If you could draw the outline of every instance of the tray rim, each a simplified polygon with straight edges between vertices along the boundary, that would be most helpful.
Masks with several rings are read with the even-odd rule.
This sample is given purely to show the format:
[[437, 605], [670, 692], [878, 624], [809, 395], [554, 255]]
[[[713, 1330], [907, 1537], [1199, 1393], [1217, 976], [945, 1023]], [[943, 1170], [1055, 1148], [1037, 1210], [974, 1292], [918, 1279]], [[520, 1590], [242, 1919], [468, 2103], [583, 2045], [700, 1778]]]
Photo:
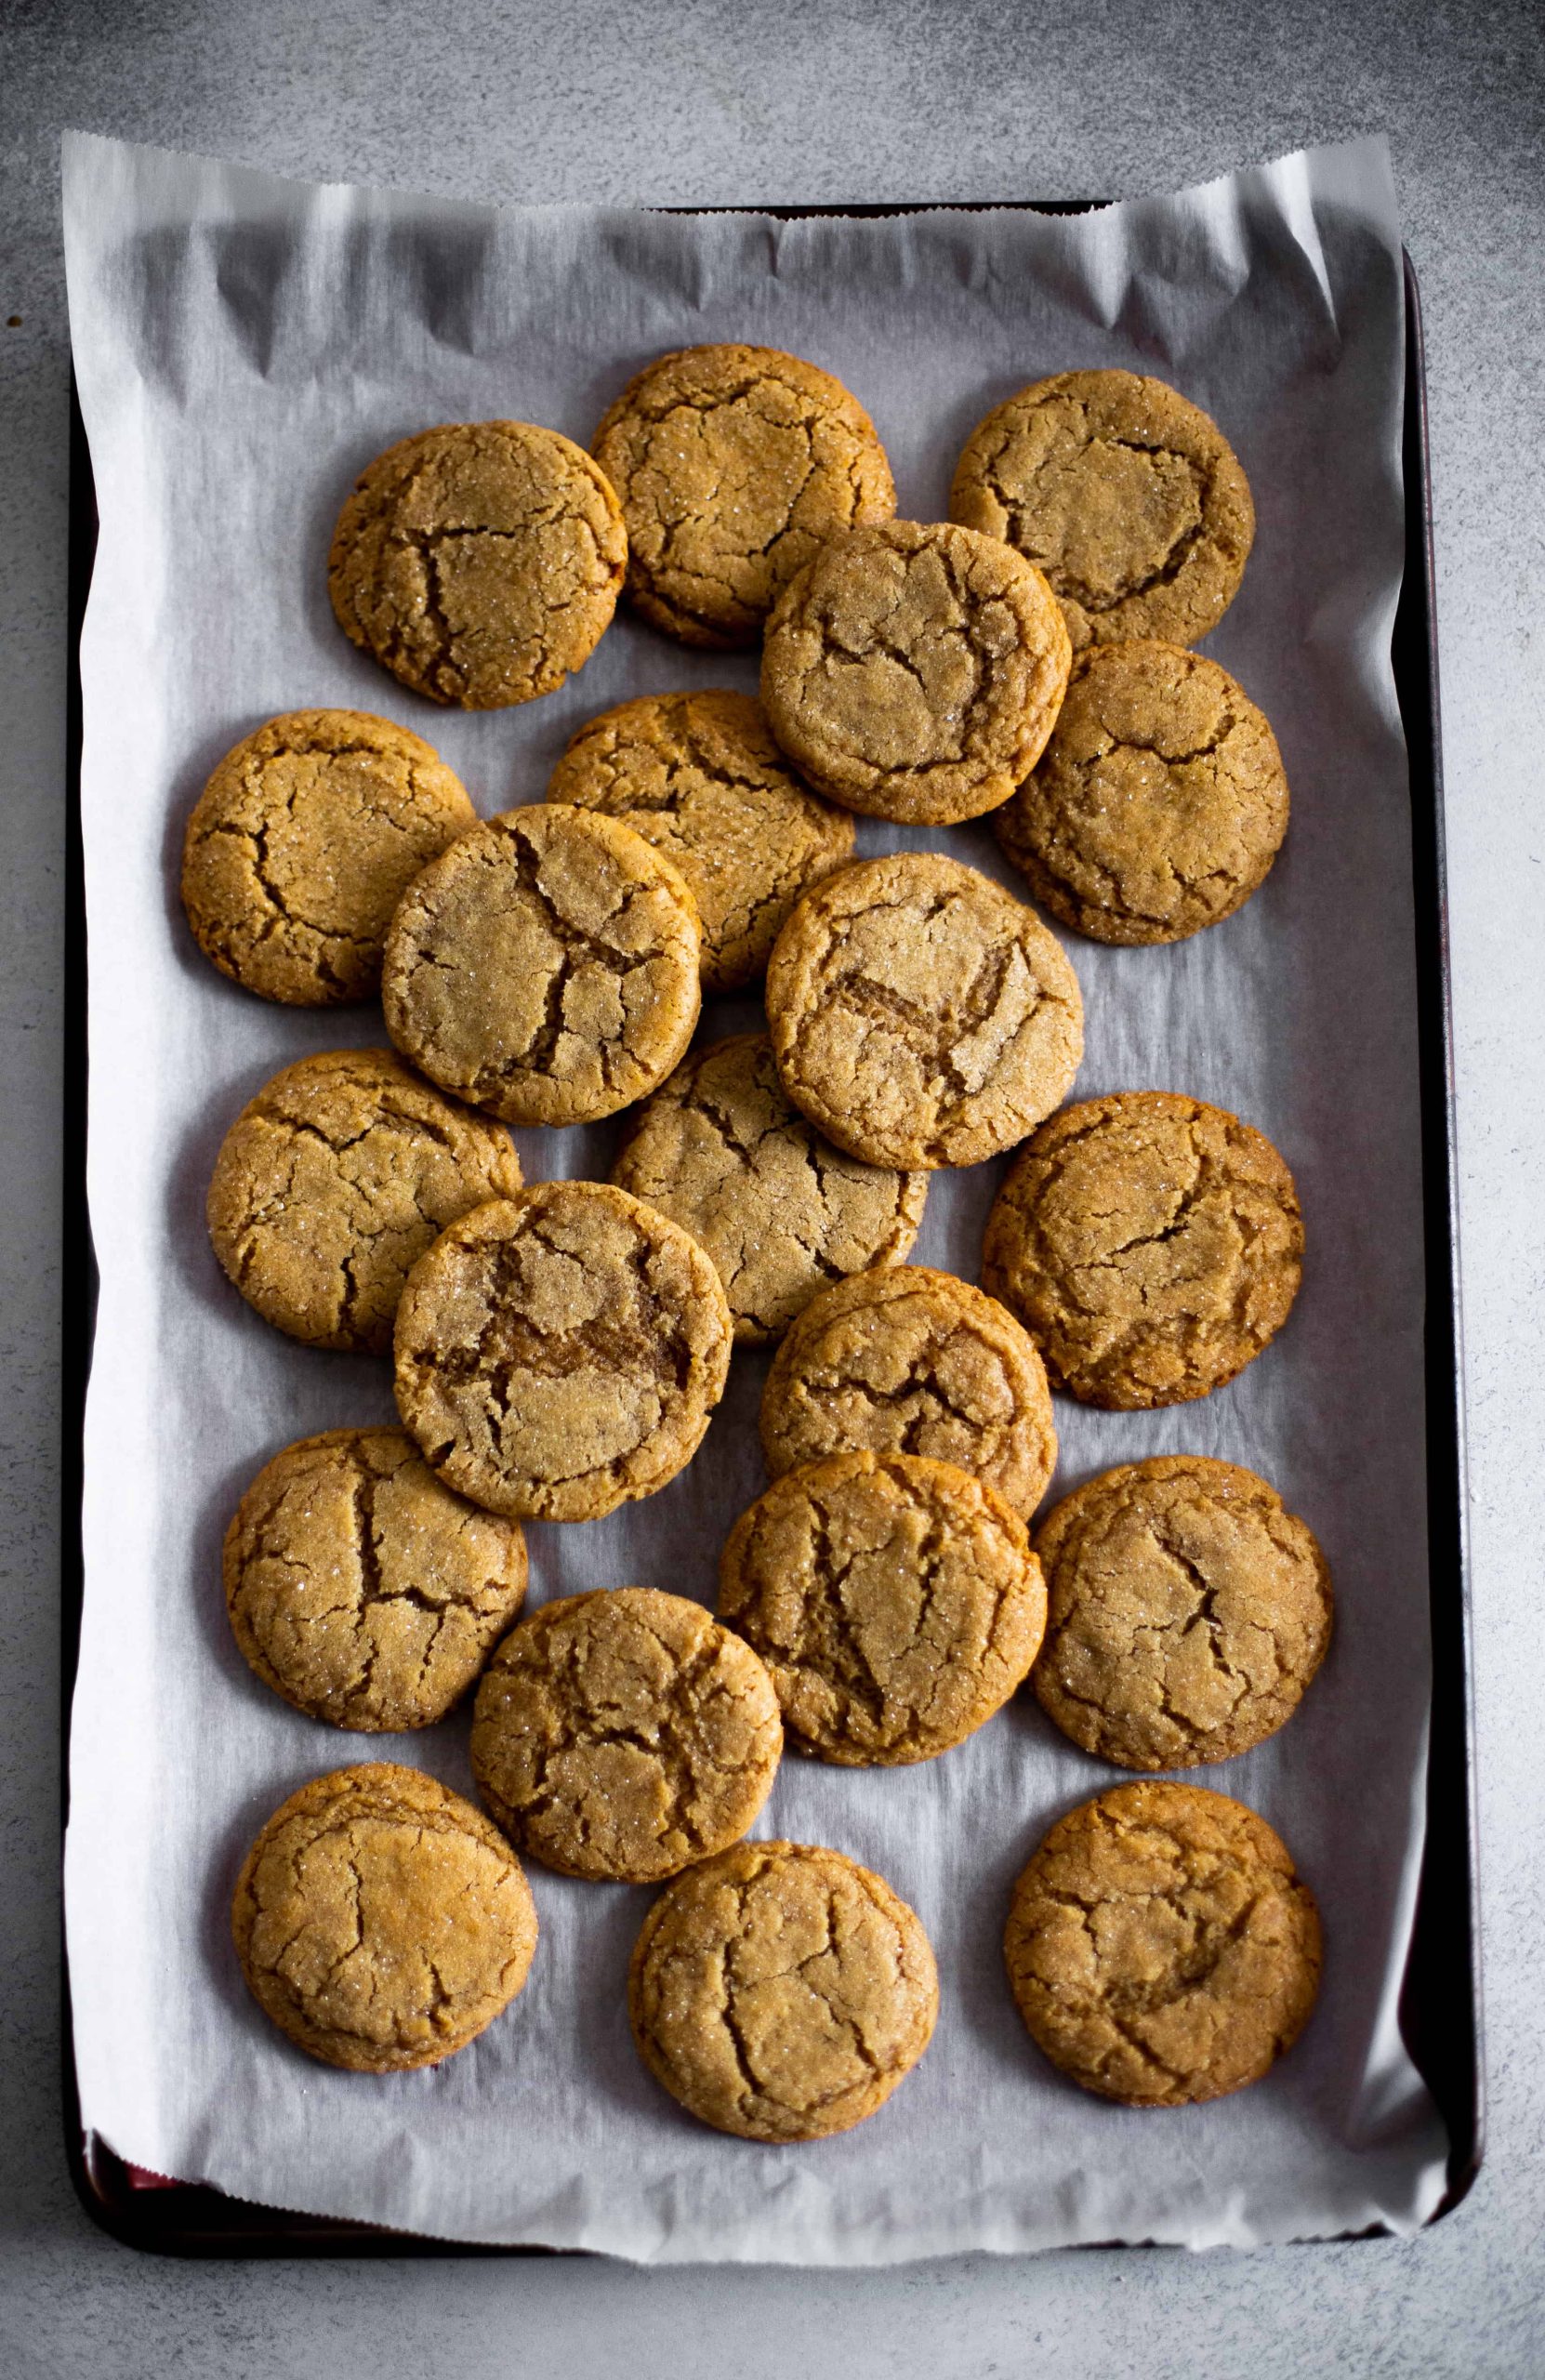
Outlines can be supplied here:
[[[1446, 892], [1431, 456], [1420, 292], [1410, 254], [1403, 247], [1406, 373], [1401, 468], [1406, 518], [1405, 564], [1392, 635], [1392, 663], [1408, 760], [1417, 971], [1418, 1066], [1425, 1256], [1425, 1390], [1433, 1688], [1423, 1856], [1399, 2008], [1401, 2034], [1438, 2108], [1449, 2137], [1446, 2188], [1423, 2230], [1453, 2212], [1472, 2187], [1484, 2157], [1486, 2108], [1471, 1579], [1459, 1243], [1455, 1067]], [[68, 1242], [86, 1251], [78, 1278], [65, 1274], [62, 1295], [60, 1839], [68, 1818], [71, 1719], [85, 1597], [81, 1527], [85, 1409], [98, 1286], [86, 1197], [86, 936], [80, 789], [82, 715], [79, 649], [96, 542], [97, 518], [89, 448], [71, 374], [68, 543], [63, 1124], [63, 1212]], [[82, 2122], [73, 2031], [68, 1951], [60, 1922], [61, 2045], [65, 2148], [72, 2185], [87, 2217], [122, 2244], [150, 2253], [196, 2258], [588, 2256], [591, 2251], [450, 2241], [244, 2202], [200, 2183], [136, 2184], [133, 2169]], [[642, 211], [682, 215], [757, 213], [786, 220], [1004, 209], [1058, 215], [1096, 211], [1106, 200], [1010, 198], [810, 205], [656, 207]], [[1292, 2247], [1393, 2236], [1382, 2222], [1354, 2232], [1307, 2236]], [[1111, 2241], [1088, 2247], [1152, 2249], [1169, 2243]]]

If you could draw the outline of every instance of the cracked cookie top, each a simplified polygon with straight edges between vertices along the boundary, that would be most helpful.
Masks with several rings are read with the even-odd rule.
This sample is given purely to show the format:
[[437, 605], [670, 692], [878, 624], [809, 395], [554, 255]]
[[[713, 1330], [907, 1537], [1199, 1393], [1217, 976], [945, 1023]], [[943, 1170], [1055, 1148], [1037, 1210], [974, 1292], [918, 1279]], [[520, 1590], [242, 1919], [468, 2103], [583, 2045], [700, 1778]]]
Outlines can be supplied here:
[[1063, 607], [1076, 648], [1130, 638], [1158, 638], [1191, 645], [1216, 625], [1235, 593], [1253, 541], [1255, 512], [1245, 474], [1225, 438], [1208, 416], [1163, 380], [1114, 369], [1065, 373], [1028, 386], [991, 412], [974, 430], [960, 456], [951, 492], [951, 518], [1008, 542], [1044, 572]]
[[220, 1145], [207, 1197], [207, 1222], [216, 1254], [233, 1284], [267, 1322], [314, 1346], [380, 1353], [390, 1347], [398, 1297], [410, 1268], [446, 1224], [487, 1199], [507, 1197], [522, 1186], [520, 1161], [504, 1130], [447, 1098], [419, 1078], [390, 1050], [338, 1051], [298, 1061], [273, 1077], [239, 1115]]
[[1117, 1787], [1076, 1809], [1054, 1825], [1015, 1884], [1004, 1940], [1010, 1983], [1031, 2037], [1055, 2066], [1088, 2091], [1134, 2106], [1177, 2106], [1212, 2099], [1259, 2080], [1297, 2038], [1314, 2007], [1321, 1969], [1321, 1928], [1314, 1898], [1271, 1826], [1235, 1800], [1189, 1785], [1146, 1782]]
[[575, 803], [620, 819], [676, 863], [694, 896], [703, 922], [702, 975], [705, 991], [732, 991], [762, 973], [779, 928], [801, 892], [852, 857], [852, 818], [812, 794], [789, 770], [754, 698], [730, 690], [640, 697], [602, 714], [579, 730], [561, 760], [548, 788], [548, 800]]
[[1019, 1316], [1040, 1345], [1053, 1385], [1096, 1407], [1138, 1409], [1197, 1399], [1231, 1380], [1266, 1345], [1288, 1316], [1301, 1277], [1304, 1228], [1288, 1167], [1266, 1137], [1228, 1112], [1182, 1095], [1151, 1091], [1118, 1093], [1065, 1108], [1040, 1128], [1009, 1173], [989, 1213], [984, 1245], [983, 1285]]
[[474, 1683], [491, 1648], [519, 1613], [526, 1587], [526, 1554], [521, 1528], [472, 1506], [436, 1481], [404, 1430], [373, 1427], [328, 1432], [286, 1447], [263, 1468], [244, 1493], [225, 1536], [223, 1564], [227, 1606], [237, 1645], [260, 1680], [300, 1710], [337, 1726], [372, 1732], [406, 1730], [439, 1721]]
[[768, 969], [766, 1004], [778, 1072], [790, 1100], [840, 1147], [871, 1164], [931, 1168], [974, 1164], [1023, 1138], [1067, 1094], [1083, 1054], [1083, 1011], [1076, 977], [1062, 948], [1032, 909], [979, 872], [936, 853], [910, 852], [858, 863], [818, 886], [797, 906], [780, 934]]
[[743, 1837], [768, 1797], [783, 1751], [783, 1729], [773, 1684], [755, 1653], [688, 1598], [626, 1587], [547, 1603], [505, 1637], [478, 1688], [470, 1747], [473, 1772], [485, 1805], [522, 1852], [567, 1875], [654, 1884]]
[[1289, 1718], [1324, 1658], [1331, 1632], [1332, 1598], [1328, 1569], [1313, 1533], [1255, 1473], [1222, 1462], [1186, 1455], [1155, 1459], [1108, 1471], [1074, 1492], [1051, 1510], [1035, 1539], [1049, 1593], [1049, 1627], [1031, 1680], [1039, 1702], [1062, 1731], [1087, 1752], [1133, 1769], [1173, 1769], [1230, 1758], [1264, 1740]]
[[721, 1556], [719, 1616], [755, 1646], [772, 1673], [786, 1726], [799, 1749], [842, 1765], [903, 1765], [931, 1758], [963, 1740], [1003, 1705], [1030, 1671], [1047, 1617], [1044, 1585], [1023, 1521], [993, 1488], [956, 1466], [916, 1456], [854, 1451], [807, 1463], [780, 1476], [735, 1524]]
[[1051, 738], [1036, 771], [994, 818], [1005, 854], [1023, 872], [1037, 901], [1063, 922], [1100, 941], [1122, 945], [1178, 942], [1235, 912], [1265, 879], [1288, 828], [1288, 790], [1277, 744], [1263, 715], [1217, 663], [1175, 645], [1137, 640], [1091, 649], [1076, 668]]
[[700, 1012], [700, 924], [693, 898], [675, 864], [619, 821], [564, 803], [513, 809], [473, 828], [416, 877], [397, 908], [387, 939], [382, 994], [388, 1032], [408, 1057], [442, 1087], [513, 1123], [559, 1125], [604, 1117], [654, 1090], [683, 1055]]
[[442, 704], [482, 710], [523, 702], [550, 692], [585, 662], [612, 618], [627, 564], [627, 537], [616, 496], [601, 469], [582, 448], [554, 430], [512, 420], [436, 427], [400, 442], [370, 463], [341, 509], [329, 556], [329, 589], [337, 619], [350, 638], [414, 691]]
[[619, 495], [628, 536], [627, 592], [645, 619], [693, 646], [725, 649], [755, 644], [777, 592], [825, 538], [853, 524], [888, 519], [895, 509], [894, 484], [884, 451], [866, 413], [841, 383], [816, 366], [776, 350], [729, 344], [696, 347], [662, 355], [634, 377], [606, 414], [594, 438], [594, 454]]
[[787, 585], [767, 624], [760, 692], [772, 731], [793, 761], [822, 791], [852, 809], [904, 824], [941, 824], [974, 817], [1004, 802], [1041, 755], [1066, 689], [1072, 648], [1056, 602], [1042, 575], [999, 539], [951, 523], [892, 522], [836, 537]]
[[258, 1836], [235, 1886], [231, 1923], [237, 1956], [249, 1988], [265, 2013], [296, 2045], [330, 2066], [379, 2074], [434, 2064], [468, 2044], [517, 1996], [526, 1980], [538, 1933], [533, 1898], [515, 1853], [481, 1812], [418, 1769], [373, 1762], [314, 1778], [277, 1809]]
[[190, 925], [202, 949], [226, 975], [264, 998], [297, 1005], [324, 1006], [367, 998], [378, 985], [384, 937], [392, 911], [413, 876], [477, 820], [467, 790], [426, 742], [386, 720], [348, 710], [308, 710], [277, 717], [235, 746], [216, 767], [187, 823], [180, 889]]
[[745, 1843], [687, 1871], [661, 1893], [640, 1930], [629, 1969], [629, 2013], [637, 2049], [654, 2077], [691, 2113], [720, 2131], [769, 2143], [812, 2140], [844, 2131], [875, 2112], [923, 2055], [937, 2019], [938, 1985], [931, 1948], [918, 1917], [881, 1877], [826, 1847], [769, 1841]]
[[804, 1309], [784, 1340], [768, 1375], [760, 1410], [760, 1436], [769, 1470], [773, 1476], [832, 1453], [857, 1449], [926, 1456], [974, 1474], [1024, 1517], [1039, 1503], [1056, 1462], [1057, 1443], [1044, 1365], [1034, 1342], [1007, 1309], [982, 1290], [946, 1273], [911, 1264], [885, 1263], [824, 1289]]
[[694, 1454], [726, 1383], [732, 1343], [731, 1316], [713, 1263], [679, 1225], [618, 1188], [588, 1182], [561, 1180], [482, 1207], [445, 1232], [413, 1270], [397, 1316], [395, 1381], [400, 1413], [433, 1468], [449, 1486], [485, 1508], [519, 1518], [588, 1520], [664, 1488]]
[[778, 1338], [823, 1285], [873, 1264], [898, 1262], [909, 1251], [921, 1223], [928, 1188], [928, 1173], [866, 1165], [830, 1145], [784, 1095], [767, 1036], [749, 1034], [726, 1039], [691, 1055], [644, 1106], [613, 1169], [612, 1180], [680, 1223], [709, 1254], [725, 1287], [738, 1342], [759, 1343]]

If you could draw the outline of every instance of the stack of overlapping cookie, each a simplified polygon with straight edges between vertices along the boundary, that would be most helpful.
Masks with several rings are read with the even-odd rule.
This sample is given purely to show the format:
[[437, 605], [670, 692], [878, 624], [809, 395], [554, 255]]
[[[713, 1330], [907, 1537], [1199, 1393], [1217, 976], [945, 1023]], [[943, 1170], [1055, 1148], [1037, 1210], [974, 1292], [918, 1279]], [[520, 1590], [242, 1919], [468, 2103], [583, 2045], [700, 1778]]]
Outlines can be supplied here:
[[[1132, 1771], [1179, 1770], [1242, 1752], [1288, 1720], [1327, 1646], [1330, 1581], [1313, 1535], [1251, 1472], [1195, 1456], [1124, 1464], [1067, 1495], [1029, 1537], [1057, 1459], [1050, 1387], [1094, 1405], [1141, 1410], [1206, 1395], [1261, 1352], [1294, 1302], [1303, 1232], [1288, 1168], [1252, 1127], [1188, 1095], [1142, 1090], [1065, 1106], [1084, 1050], [1076, 971], [1033, 908], [940, 850], [855, 860], [852, 813], [934, 828], [994, 812], [1003, 850], [1064, 926], [1116, 945], [1176, 942], [1231, 915], [1264, 879], [1287, 826], [1288, 786], [1268, 724], [1225, 671], [1190, 650], [1232, 600], [1254, 532], [1245, 475], [1213, 423], [1163, 383], [1117, 371], [1063, 374], [999, 404], [966, 443], [944, 523], [897, 522], [891, 468], [865, 410], [825, 372], [772, 350], [719, 346], [662, 357], [622, 391], [588, 454], [552, 431], [509, 421], [425, 430], [371, 463], [342, 510], [330, 560], [333, 605], [346, 632], [416, 694], [476, 709], [531, 700], [584, 663], [626, 592], [654, 627], [701, 649], [762, 646], [760, 703], [731, 690], [649, 695], [583, 726], [538, 803], [480, 823], [464, 788], [416, 734], [352, 711], [276, 719], [219, 764], [187, 828], [183, 894], [198, 941], [228, 975], [270, 998], [316, 1006], [381, 995], [392, 1049], [309, 1057], [274, 1078], [230, 1128], [208, 1196], [211, 1234], [229, 1277], [265, 1318], [311, 1345], [393, 1351], [401, 1429], [337, 1430], [283, 1450], [248, 1488], [225, 1540], [231, 1626], [257, 1675], [303, 1711], [340, 1727], [388, 1732], [434, 1723], [476, 1685], [472, 1765], [490, 1820], [418, 1771], [375, 1763], [316, 1778], [264, 1827], [236, 1888], [236, 1949], [260, 2004], [313, 2056], [376, 2072], [436, 2061], [475, 2036], [522, 1987], [536, 1935], [519, 1853], [570, 1876], [665, 1884], [636, 1944], [628, 1995], [639, 2052], [666, 2087], [706, 2122], [758, 2140], [814, 2139], [868, 2116], [924, 2052], [938, 2008], [933, 1957], [919, 1920], [886, 1882], [829, 1846], [748, 1840], [786, 1746], [847, 1766], [931, 1760], [985, 1724], [1024, 1683], [1075, 1744]], [[1101, 1794], [1054, 1825], [1015, 1885], [1005, 1942], [1010, 1985], [1039, 2046], [1089, 2090], [1149, 2106], [1203, 2100], [1258, 2078], [1306, 2021], [1321, 1957], [1314, 1903], [1272, 1829], [1235, 1801], [1185, 1784], [1145, 1780]], [[760, 1417], [771, 1485], [729, 1535], [717, 1608], [639, 1587], [563, 1598], [523, 1620], [525, 1518], [580, 1523], [664, 1487], [693, 1458], [724, 1387], [733, 1343], [777, 1342]], [[931, 1173], [1019, 1150], [988, 1221], [981, 1287], [908, 1263]], [[588, 1122], [640, 1103], [608, 1182], [523, 1183], [505, 1126]], [[767, 1029], [693, 1050], [702, 998], [766, 975]]]

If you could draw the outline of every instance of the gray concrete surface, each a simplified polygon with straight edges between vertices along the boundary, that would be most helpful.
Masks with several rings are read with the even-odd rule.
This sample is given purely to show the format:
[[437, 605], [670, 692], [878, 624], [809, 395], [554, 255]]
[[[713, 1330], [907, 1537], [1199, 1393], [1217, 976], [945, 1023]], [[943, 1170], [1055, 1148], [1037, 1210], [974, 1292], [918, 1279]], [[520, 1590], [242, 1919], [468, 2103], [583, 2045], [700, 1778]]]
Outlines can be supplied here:
[[[0, 1330], [3, 1334], [0, 1723], [0, 2369], [17, 2378], [437, 2374], [769, 2373], [984, 2375], [1050, 2369], [1066, 2380], [1277, 2380], [1280, 2374], [1525, 2376], [1545, 2372], [1545, 2059], [1538, 2019], [1545, 1942], [1539, 1703], [1545, 1684], [1545, 1037], [1542, 1033], [1545, 685], [1537, 620], [1544, 577], [1545, 16], [1535, 0], [1288, 0], [1271, 10], [1214, 0], [829, 0], [454, 1], [439, 9], [360, 0], [0, 0]], [[67, 342], [58, 220], [58, 130], [70, 124], [308, 175], [368, 178], [483, 198], [723, 202], [1136, 192], [1167, 188], [1309, 141], [1386, 129], [1426, 305], [1434, 443], [1460, 1117], [1491, 2091], [1490, 2154], [1470, 2201], [1420, 2241], [1199, 2258], [1136, 2254], [937, 2263], [880, 2275], [637, 2270], [572, 2262], [178, 2267], [138, 2258], [93, 2231], [72, 2200], [59, 2148], [57, 1950], [57, 1313], [62, 1267], [58, 1216]]]

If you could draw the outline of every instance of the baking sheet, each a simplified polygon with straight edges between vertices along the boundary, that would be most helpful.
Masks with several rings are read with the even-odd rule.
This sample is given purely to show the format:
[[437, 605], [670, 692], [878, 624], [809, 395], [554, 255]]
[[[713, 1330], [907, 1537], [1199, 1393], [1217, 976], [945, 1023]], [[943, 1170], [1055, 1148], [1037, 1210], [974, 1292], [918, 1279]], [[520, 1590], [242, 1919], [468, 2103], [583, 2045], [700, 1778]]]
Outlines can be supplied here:
[[[1401, 266], [1387, 155], [1378, 140], [1314, 151], [1184, 193], [1071, 219], [942, 211], [892, 219], [674, 217], [585, 207], [496, 210], [274, 178], [70, 134], [64, 196], [73, 334], [102, 523], [83, 648], [83, 811], [90, 960], [90, 1205], [102, 1285], [86, 1439], [85, 1605], [73, 1733], [67, 1918], [83, 2121], [129, 2162], [265, 2202], [463, 2239], [599, 2248], [638, 2257], [861, 2262], [1113, 2239], [1242, 2243], [1425, 2220], [1443, 2192], [1446, 2137], [1393, 2021], [1420, 1863], [1429, 1672], [1421, 1390], [1422, 1275], [1408, 800], [1388, 645], [1401, 562]], [[188, 939], [176, 893], [181, 823], [216, 758], [274, 710], [326, 702], [376, 709], [428, 734], [489, 812], [540, 796], [558, 751], [583, 718], [634, 693], [755, 681], [755, 657], [694, 655], [621, 615], [582, 674], [540, 704], [473, 718], [423, 704], [347, 646], [329, 615], [323, 565], [333, 517], [357, 469], [392, 439], [434, 420], [515, 415], [587, 437], [622, 380], [662, 348], [720, 337], [785, 346], [837, 371], [874, 414], [911, 517], [939, 517], [958, 444], [990, 404], [1047, 371], [1112, 363], [1160, 373], [1219, 416], [1253, 482], [1259, 536], [1241, 594], [1208, 643], [1273, 719], [1294, 792], [1288, 844], [1261, 893], [1227, 923], [1175, 949], [1113, 951], [1064, 936], [1086, 996], [1089, 1049], [1076, 1092], [1158, 1086], [1218, 1100], [1270, 1132], [1295, 1169], [1309, 1231], [1304, 1291], [1282, 1338], [1229, 1389], [1166, 1414], [1103, 1415], [1059, 1399], [1060, 1491], [1115, 1461], [1194, 1450], [1261, 1469], [1320, 1534], [1339, 1588], [1338, 1641], [1299, 1715], [1274, 1742], [1195, 1778], [1238, 1795], [1278, 1826], [1322, 1901], [1328, 1950], [1323, 2003], [1298, 2049], [1257, 2089], [1209, 2107], [1163, 2114], [1110, 2108], [1060, 2082], [1029, 2045], [1003, 1983], [997, 1945], [1010, 1882], [1052, 1817], [1119, 1777], [1063, 1741], [1026, 1695], [943, 1761], [868, 1775], [787, 1761], [756, 1831], [832, 1843], [882, 1871], [919, 1911], [939, 1952], [944, 2012], [929, 2056], [877, 2119], [836, 2141], [772, 2150], [704, 2131], [644, 2076], [627, 2036], [625, 1964], [649, 1895], [532, 1873], [544, 1935], [526, 1992], [478, 2043], [436, 2071], [368, 2082], [312, 2065], [279, 2041], [246, 1997], [229, 1950], [228, 1895], [250, 1835], [304, 1778], [357, 1758], [407, 1759], [469, 1792], [465, 1718], [400, 1739], [338, 1735], [277, 1703], [235, 1654], [218, 1585], [219, 1536], [246, 1479], [293, 1436], [392, 1414], [385, 1365], [300, 1349], [265, 1328], [223, 1283], [202, 1230], [203, 1190], [228, 1120], [276, 1067], [310, 1050], [382, 1040], [378, 1012], [271, 1010], [218, 978]], [[767, 1358], [741, 1352], [700, 1458], [663, 1495], [595, 1524], [532, 1527], [533, 1600], [631, 1580], [712, 1598], [718, 1543], [763, 1481], [753, 1421]], [[916, 1258], [973, 1276], [998, 1164], [936, 1177]], [[528, 1177], [605, 1172], [616, 1125], [518, 1135]], [[913, 834], [861, 820], [860, 850], [933, 843], [1017, 885], [984, 824]], [[754, 1000], [710, 1002], [705, 1039], [756, 1023]]]

